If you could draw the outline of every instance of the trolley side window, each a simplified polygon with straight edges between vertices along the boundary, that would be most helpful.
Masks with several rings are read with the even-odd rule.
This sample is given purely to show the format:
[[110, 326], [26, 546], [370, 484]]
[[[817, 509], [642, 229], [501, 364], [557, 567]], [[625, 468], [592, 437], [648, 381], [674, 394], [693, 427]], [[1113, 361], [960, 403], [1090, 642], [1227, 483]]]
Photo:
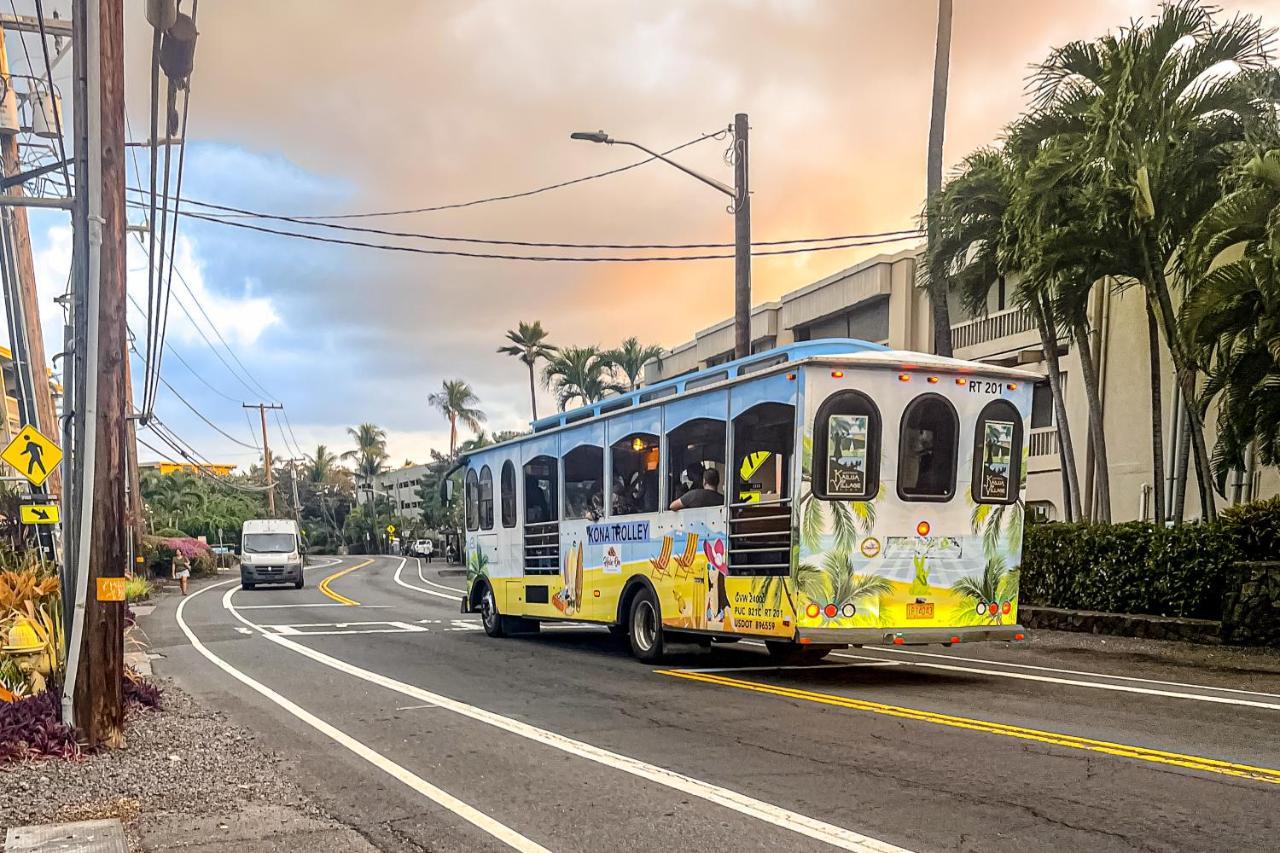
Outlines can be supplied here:
[[503, 463], [501, 471], [500, 500], [502, 527], [507, 528], [512, 528], [516, 526], [516, 493], [515, 470], [513, 463], [509, 459]]
[[523, 466], [525, 513], [525, 525], [538, 524], [557, 521], [558, 517], [557, 462], [554, 457], [544, 455], [533, 458]]
[[470, 532], [478, 529], [479, 513], [479, 493], [477, 472], [473, 469], [468, 469], [465, 478], [465, 505], [466, 527]]
[[1017, 501], [1021, 488], [1021, 457], [1023, 434], [1022, 419], [1012, 404], [1004, 400], [990, 402], [980, 413], [975, 430], [974, 463], [971, 488], [976, 503], [997, 504], [1010, 504]]
[[733, 422], [734, 484], [734, 503], [775, 502], [788, 499], [791, 493], [790, 462], [794, 441], [794, 407], [789, 404], [769, 402], [756, 405], [736, 417]]
[[599, 520], [603, 514], [604, 499], [603, 448], [596, 445], [581, 445], [568, 452], [563, 458], [564, 478], [565, 518]]
[[718, 418], [696, 418], [680, 425], [668, 432], [668, 455], [669, 497], [671, 501], [682, 498], [689, 491], [700, 489], [697, 506], [723, 506], [724, 498], [715, 499], [707, 493], [707, 472], [714, 470], [716, 480], [722, 493], [726, 492], [725, 461], [726, 421]]
[[958, 417], [951, 403], [939, 394], [924, 394], [912, 401], [903, 413], [899, 444], [897, 488], [901, 499], [913, 501], [947, 501], [955, 494], [959, 426]]
[[478, 480], [478, 511], [480, 527], [484, 530], [490, 530], [494, 527], [493, 480], [491, 469], [486, 465], [481, 468]]
[[638, 432], [629, 435], [613, 443], [610, 450], [612, 468], [611, 515], [625, 515], [657, 512], [659, 507], [660, 442], [658, 436], [650, 433]]
[[832, 394], [818, 409], [814, 430], [812, 469], [814, 473], [813, 489], [816, 496], [823, 499], [864, 501], [874, 499], [879, 491], [879, 475], [881, 444], [881, 418], [878, 409], [867, 395], [855, 390], [844, 390]]

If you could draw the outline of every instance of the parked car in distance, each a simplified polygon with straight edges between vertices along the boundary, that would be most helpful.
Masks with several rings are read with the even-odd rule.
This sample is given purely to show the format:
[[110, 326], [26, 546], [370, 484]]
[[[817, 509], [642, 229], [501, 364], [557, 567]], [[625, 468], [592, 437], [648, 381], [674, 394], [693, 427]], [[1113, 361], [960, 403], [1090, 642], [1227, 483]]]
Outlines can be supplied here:
[[434, 552], [434, 542], [429, 539], [417, 539], [412, 542], [409, 548], [409, 555], [422, 558], [430, 561]]

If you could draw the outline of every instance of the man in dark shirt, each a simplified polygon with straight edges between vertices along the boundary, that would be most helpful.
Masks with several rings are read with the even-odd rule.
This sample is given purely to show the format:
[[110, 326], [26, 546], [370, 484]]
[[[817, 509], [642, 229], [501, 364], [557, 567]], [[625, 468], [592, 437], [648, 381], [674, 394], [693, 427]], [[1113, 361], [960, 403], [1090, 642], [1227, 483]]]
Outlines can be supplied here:
[[714, 468], [708, 468], [703, 476], [703, 484], [691, 489], [670, 504], [670, 510], [677, 510], [708, 507], [723, 505], [724, 500], [723, 496], [718, 490], [720, 479], [719, 471]]

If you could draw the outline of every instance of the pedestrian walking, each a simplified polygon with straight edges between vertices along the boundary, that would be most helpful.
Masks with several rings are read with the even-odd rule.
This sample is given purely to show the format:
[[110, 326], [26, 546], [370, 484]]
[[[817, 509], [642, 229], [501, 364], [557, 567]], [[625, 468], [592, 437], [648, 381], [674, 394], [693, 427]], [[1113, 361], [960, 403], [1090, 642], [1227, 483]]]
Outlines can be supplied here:
[[190, 559], [181, 553], [177, 553], [173, 559], [172, 564], [172, 575], [174, 579], [178, 580], [181, 592], [184, 597], [188, 594], [188, 585], [190, 576], [191, 564]]

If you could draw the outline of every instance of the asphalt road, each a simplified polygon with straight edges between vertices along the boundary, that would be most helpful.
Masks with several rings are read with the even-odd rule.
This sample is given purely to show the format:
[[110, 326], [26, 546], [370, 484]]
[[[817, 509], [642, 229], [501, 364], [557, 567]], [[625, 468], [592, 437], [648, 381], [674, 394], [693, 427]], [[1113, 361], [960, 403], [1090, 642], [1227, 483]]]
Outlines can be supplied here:
[[636, 662], [601, 628], [556, 625], [535, 636], [494, 640], [483, 635], [476, 617], [459, 615], [460, 571], [393, 557], [353, 558], [311, 568], [307, 588], [242, 591], [232, 582], [200, 585], [177, 609], [171, 596], [147, 619], [146, 630], [163, 657], [155, 668], [295, 757], [303, 784], [329, 811], [385, 850], [909, 850], [1276, 850], [1280, 835], [1280, 675], [1273, 670], [1172, 663], [1162, 659], [975, 644], [950, 650], [852, 650], [819, 666], [775, 668], [754, 643], [683, 653], [656, 667]]

